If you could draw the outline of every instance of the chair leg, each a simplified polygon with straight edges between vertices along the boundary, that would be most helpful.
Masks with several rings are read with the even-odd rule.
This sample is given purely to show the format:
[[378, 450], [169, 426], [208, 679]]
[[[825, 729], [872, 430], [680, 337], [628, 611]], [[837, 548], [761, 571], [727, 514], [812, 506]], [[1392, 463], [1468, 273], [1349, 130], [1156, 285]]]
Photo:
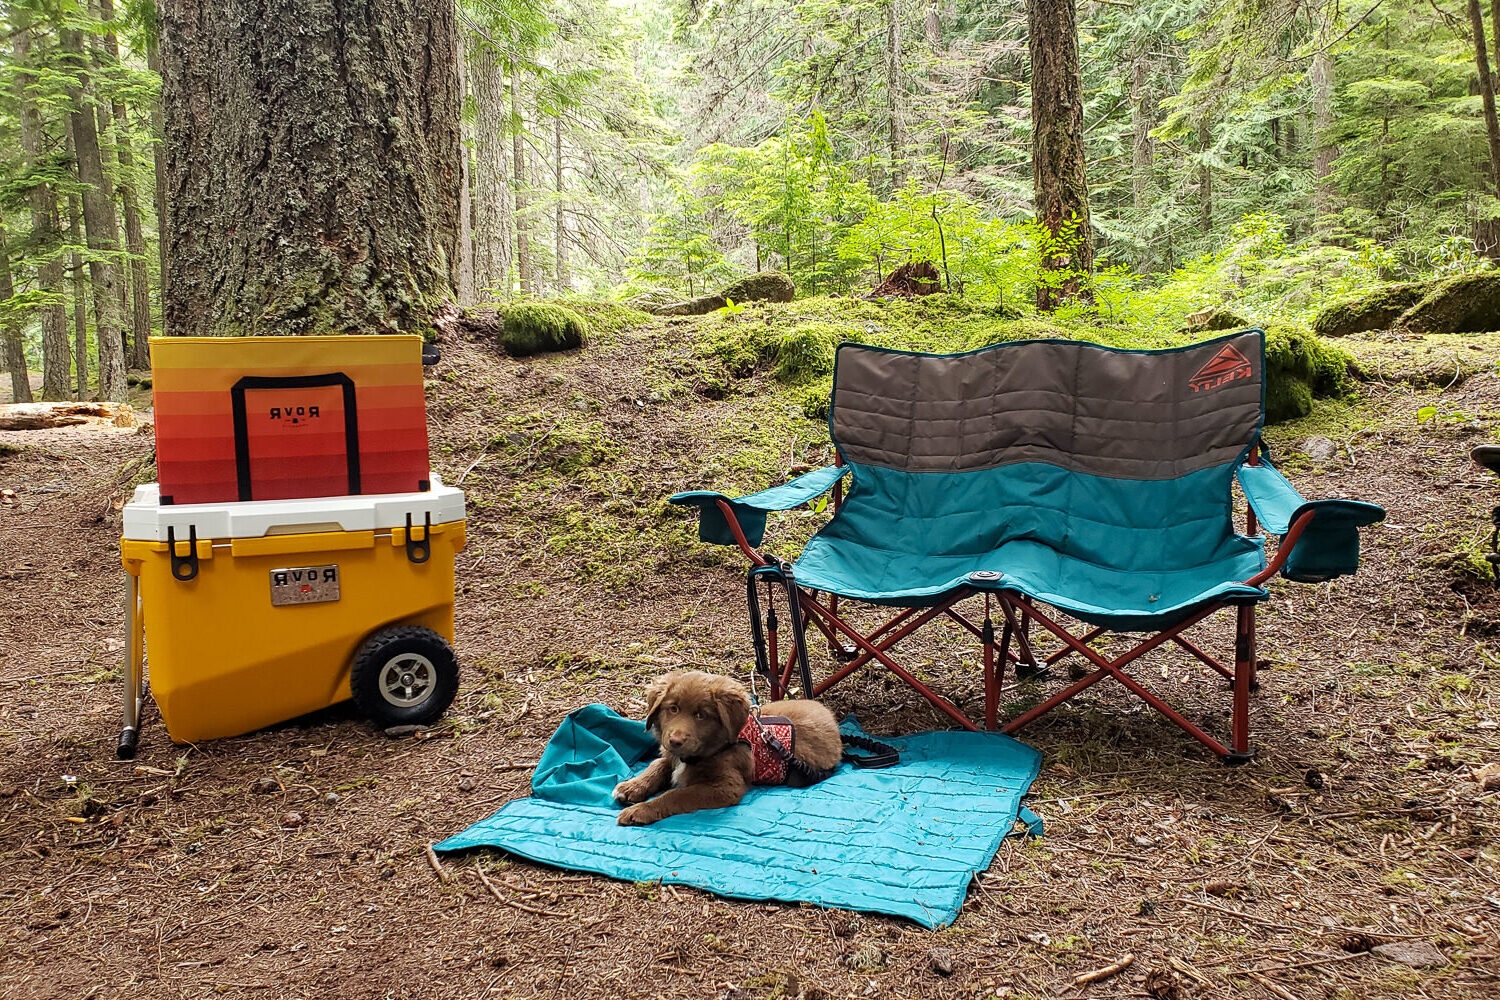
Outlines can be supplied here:
[[1010, 629], [1008, 619], [1003, 630], [1003, 638], [997, 663], [997, 649], [995, 644], [994, 623], [987, 611], [982, 630], [985, 695], [985, 729], [992, 731], [998, 727], [998, 707], [1000, 688], [1003, 681], [1005, 662], [1010, 642]]
[[1246, 602], [1237, 606], [1236, 650], [1233, 693], [1231, 753], [1224, 756], [1224, 762], [1232, 766], [1248, 763], [1252, 758], [1249, 748], [1249, 695], [1254, 682], [1256, 652], [1255, 647], [1255, 602]]

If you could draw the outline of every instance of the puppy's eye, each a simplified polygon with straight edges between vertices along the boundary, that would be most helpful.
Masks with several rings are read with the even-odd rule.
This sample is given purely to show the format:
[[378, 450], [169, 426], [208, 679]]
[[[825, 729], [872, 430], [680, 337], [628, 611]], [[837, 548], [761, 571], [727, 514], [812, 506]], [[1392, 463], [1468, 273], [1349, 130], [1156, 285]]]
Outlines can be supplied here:
[[676, 715], [680, 709], [675, 705], [670, 705], [667, 710], [669, 714]]
[[701, 721], [704, 717], [704, 713], [700, 710], [694, 712], [694, 718]]

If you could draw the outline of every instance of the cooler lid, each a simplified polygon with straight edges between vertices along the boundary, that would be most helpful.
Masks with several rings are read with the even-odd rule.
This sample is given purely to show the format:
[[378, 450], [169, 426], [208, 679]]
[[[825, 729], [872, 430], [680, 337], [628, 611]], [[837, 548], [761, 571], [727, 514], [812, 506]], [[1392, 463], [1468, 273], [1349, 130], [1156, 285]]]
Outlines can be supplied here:
[[200, 539], [230, 539], [331, 531], [368, 531], [406, 527], [408, 514], [413, 524], [425, 524], [428, 514], [432, 525], [463, 520], [466, 512], [463, 491], [443, 485], [439, 477], [432, 473], [430, 490], [420, 492], [279, 500], [161, 505], [158, 483], [137, 486], [133, 499], [123, 509], [123, 538], [133, 540], [166, 541], [169, 526], [178, 540], [188, 538], [190, 527]]

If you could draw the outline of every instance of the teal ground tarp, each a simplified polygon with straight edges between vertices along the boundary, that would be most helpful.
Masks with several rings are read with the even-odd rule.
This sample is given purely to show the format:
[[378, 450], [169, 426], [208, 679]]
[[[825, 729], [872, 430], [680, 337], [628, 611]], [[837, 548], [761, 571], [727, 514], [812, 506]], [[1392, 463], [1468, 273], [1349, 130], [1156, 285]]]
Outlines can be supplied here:
[[[985, 870], [1022, 811], [1035, 833], [1041, 826], [1019, 803], [1038, 773], [1040, 754], [1026, 745], [998, 733], [930, 732], [889, 740], [902, 754], [899, 765], [878, 771], [842, 765], [832, 777], [809, 789], [756, 788], [736, 807], [672, 817], [648, 827], [621, 827], [615, 823], [619, 808], [609, 796], [615, 784], [645, 767], [656, 749], [641, 723], [623, 718], [600, 704], [570, 714], [549, 743], [533, 777], [533, 797], [509, 802], [490, 817], [435, 846], [441, 852], [489, 845], [538, 862], [632, 880], [689, 885], [733, 898], [792, 901], [903, 916], [932, 928], [955, 920], [974, 874]], [[861, 733], [852, 718], [844, 723], [845, 733]]]

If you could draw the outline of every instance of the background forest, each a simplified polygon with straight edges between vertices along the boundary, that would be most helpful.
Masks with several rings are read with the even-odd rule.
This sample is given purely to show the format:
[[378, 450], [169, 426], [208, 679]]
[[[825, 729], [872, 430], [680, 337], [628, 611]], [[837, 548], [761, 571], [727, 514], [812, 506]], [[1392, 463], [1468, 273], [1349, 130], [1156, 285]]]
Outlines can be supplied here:
[[[1033, 309], [1055, 239], [1034, 222], [1028, 9], [1024, 0], [558, 0], [462, 0], [465, 169], [459, 304], [574, 294], [654, 303], [693, 295], [759, 269], [789, 273], [801, 294], [859, 294], [906, 260], [933, 263], [945, 291], [1021, 313]], [[1354, 7], [1280, 0], [1079, 0], [1077, 22], [1089, 222], [1096, 258], [1088, 296], [1064, 304], [1061, 314], [1104, 313], [1113, 321], [1170, 330], [1192, 311], [1233, 301], [1260, 321], [1307, 318], [1320, 303], [1376, 282], [1481, 270], [1500, 249], [1500, 225], [1475, 41], [1500, 42], [1500, 4], [1367, 0]], [[36, 395], [123, 397], [130, 370], [147, 366], [146, 337], [162, 330], [157, 220], [163, 208], [156, 14], [152, 0], [15, 0], [2, 5], [9, 43], [0, 48], [0, 314], [16, 400], [31, 393], [26, 370], [43, 374]]]

